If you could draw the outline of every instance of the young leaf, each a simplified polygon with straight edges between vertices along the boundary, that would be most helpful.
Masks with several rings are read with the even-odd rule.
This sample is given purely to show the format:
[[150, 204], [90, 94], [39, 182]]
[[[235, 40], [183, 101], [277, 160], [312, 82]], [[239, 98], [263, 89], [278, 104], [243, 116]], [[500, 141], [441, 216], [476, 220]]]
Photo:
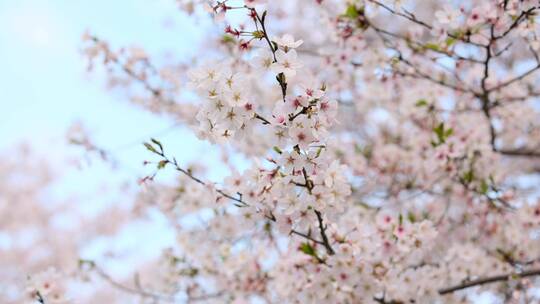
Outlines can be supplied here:
[[480, 193], [485, 195], [485, 193], [486, 195], [489, 189], [489, 186], [487, 182], [484, 180], [482, 180], [480, 187]]
[[308, 243], [302, 243], [299, 248], [299, 250], [308, 255], [316, 257], [316, 252], [314, 248]]
[[473, 170], [469, 170], [464, 174], [462, 178], [463, 180], [466, 184], [470, 184], [474, 179], [474, 172]]
[[437, 141], [432, 141], [432, 145], [435, 147], [445, 143], [448, 138], [454, 133], [453, 129], [451, 128], [446, 129], [443, 121], [437, 125], [437, 126], [433, 128], [433, 131], [437, 137]]
[[151, 141], [158, 146], [161, 152], [163, 152], [163, 147], [161, 143], [157, 140], [153, 138], [151, 138]]
[[144, 145], [147, 149], [148, 150], [151, 152], [158, 154], [159, 154], [157, 150], [150, 144], [145, 142], [144, 144], [143, 142]]
[[415, 214], [411, 212], [408, 212], [407, 216], [409, 221], [412, 223], [415, 223], [417, 219], [416, 218]]
[[456, 39], [451, 37], [448, 37], [445, 42], [448, 47], [452, 45], [456, 42]]
[[354, 19], [358, 18], [359, 14], [359, 13], [355, 5], [352, 4], [348, 6], [343, 16], [352, 19]]
[[439, 51], [441, 50], [439, 45], [434, 43], [428, 43], [424, 45], [424, 48], [435, 51]]
[[416, 107], [420, 107], [428, 105], [428, 104], [427, 100], [423, 99], [419, 99], [415, 104]]

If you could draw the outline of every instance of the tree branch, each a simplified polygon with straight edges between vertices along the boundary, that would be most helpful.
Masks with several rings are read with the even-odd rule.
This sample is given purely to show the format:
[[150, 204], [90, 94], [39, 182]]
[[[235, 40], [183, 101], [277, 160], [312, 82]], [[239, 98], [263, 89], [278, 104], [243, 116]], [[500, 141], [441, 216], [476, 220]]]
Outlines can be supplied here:
[[302, 233], [298, 231], [294, 230], [291, 230], [290, 234], [295, 234], [302, 237], [306, 238], [306, 239], [311, 241], [317, 244], [321, 245], [325, 245], [326, 244], [322, 241], [316, 239], [312, 237], [308, 234]]
[[[494, 91], [499, 90], [513, 83], [522, 79], [531, 74], [540, 68], [540, 62], [534, 67], [519, 76], [502, 83], [495, 87], [489, 89], [486, 85], [486, 82], [489, 77], [490, 72], [489, 70], [490, 62], [492, 58], [491, 46], [497, 39], [494, 34], [494, 25], [492, 25], [490, 29], [490, 39], [488, 44], [485, 48], [486, 52], [486, 57], [484, 61], [484, 70], [483, 77], [481, 80], [481, 87], [482, 93], [476, 96], [482, 101], [482, 111], [488, 123], [490, 137], [489, 139], [491, 147], [493, 151], [504, 155], [513, 156], [540, 157], [540, 151], [524, 149], [500, 149], [496, 147], [496, 140], [497, 136], [495, 128], [493, 125], [491, 115], [491, 109], [496, 105], [490, 101], [490, 93]], [[497, 103], [498, 106], [501, 103]]]
[[463, 283], [458, 285], [453, 286], [437, 290], [442, 295], [451, 293], [460, 290], [466, 289], [471, 287], [483, 285], [501, 281], [506, 281], [517, 278], [523, 278], [527, 277], [540, 275], [540, 269], [532, 269], [526, 271], [494, 276], [481, 278]]
[[538, 64], [522, 74], [516, 77], [503, 82], [494, 87], [489, 89], [488, 91], [490, 92], [499, 90], [513, 83], [521, 80], [526, 77], [530, 75], [539, 69], [540, 69], [540, 63], [538, 63]]
[[[156, 301], [163, 301], [171, 303], [177, 303], [179, 299], [173, 295], [157, 294], [158, 293], [149, 292], [139, 288], [130, 287], [116, 281], [108, 274], [104, 270], [97, 266], [95, 262], [88, 260], [80, 260], [80, 265], [88, 265], [90, 269], [94, 271], [99, 277], [108, 283], [115, 288], [119, 290], [145, 298], [150, 298]], [[193, 297], [188, 296], [188, 301], [202, 301], [206, 300], [210, 298], [214, 298], [222, 296], [225, 292], [221, 291], [219, 292]]]
[[315, 210], [314, 211], [317, 217], [319, 228], [320, 234], [323, 240], [323, 244], [326, 250], [329, 255], [333, 255], [336, 253], [335, 252], [331, 246], [328, 238], [326, 234], [326, 231], [327, 227], [323, 222], [321, 211]]
[[[157, 148], [146, 146], [149, 150], [163, 158], [164, 164], [172, 164], [176, 170], [182, 173], [194, 181], [204, 186], [208, 184], [202, 180], [195, 176], [189, 171], [181, 167], [178, 163], [175, 158], [170, 159], [164, 152], [162, 145], [157, 140], [153, 139], [152, 142], [156, 144]], [[323, 245], [329, 254], [333, 256], [334, 252], [325, 233], [326, 229], [323, 223], [321, 212], [315, 210], [319, 223], [319, 227], [323, 241], [316, 240], [310, 236], [295, 230], [291, 230], [290, 234], [294, 234], [305, 238], [318, 244]], [[239, 197], [235, 197], [220, 189], [215, 189], [215, 191], [223, 197], [235, 201], [237, 207], [246, 207], [251, 206], [246, 202], [241, 198], [243, 197], [242, 193], [238, 193]], [[309, 192], [313, 187], [312, 182], [308, 179], [304, 168], [303, 172], [306, 180], [306, 185], [296, 185], [308, 188]], [[265, 217], [273, 222], [276, 222], [276, 218], [272, 215]]]

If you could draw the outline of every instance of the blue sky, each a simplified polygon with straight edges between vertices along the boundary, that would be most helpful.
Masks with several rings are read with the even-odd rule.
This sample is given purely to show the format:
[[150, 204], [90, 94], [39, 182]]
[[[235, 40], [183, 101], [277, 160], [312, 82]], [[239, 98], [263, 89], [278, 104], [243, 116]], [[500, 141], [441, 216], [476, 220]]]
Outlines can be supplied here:
[[[146, 49], [150, 55], [160, 57], [167, 51], [186, 58], [196, 53], [196, 47], [205, 25], [197, 24], [179, 11], [174, 0], [95, 0], [91, 1], [59, 0], [0, 0], [0, 110], [2, 114], [0, 121], [0, 154], [9, 153], [14, 145], [28, 143], [38, 155], [52, 163], [63, 177], [47, 192], [51, 197], [64, 198], [77, 197], [82, 200], [81, 207], [90, 213], [109, 203], [121, 204], [128, 202], [124, 193], [115, 189], [123, 182], [127, 182], [136, 190], [136, 180], [149, 171], [142, 166], [142, 161], [151, 157], [141, 143], [152, 136], [160, 139], [182, 164], [203, 157], [213, 168], [219, 159], [215, 147], [197, 140], [191, 132], [181, 128], [170, 129], [174, 122], [164, 117], [158, 117], [130, 104], [124, 95], [105, 90], [105, 75], [99, 73], [87, 74], [85, 61], [80, 52], [83, 33], [87, 30], [111, 42], [113, 47], [137, 45]], [[84, 152], [67, 144], [65, 134], [70, 125], [77, 121], [82, 122], [100, 147], [112, 152], [113, 157], [119, 161], [119, 169], [113, 171], [110, 166], [95, 159], [90, 165], [77, 169], [65, 163], [66, 158], [83, 158]], [[150, 227], [136, 223], [120, 235], [121, 245], [113, 241], [114, 248], [120, 251], [131, 248], [150, 247], [150, 241], [162, 244], [172, 241], [158, 218]], [[99, 240], [86, 252], [91, 256], [98, 256], [111, 245], [110, 240]], [[162, 179], [167, 179], [177, 174], [171, 170]], [[213, 177], [216, 181], [225, 172], [219, 171]]]
[[65, 154], [65, 132], [73, 122], [80, 121], [87, 127], [98, 145], [113, 152], [116, 159], [132, 174], [141, 170], [140, 162], [148, 155], [138, 142], [150, 136], [159, 136], [179, 160], [186, 162], [204, 153], [211, 161], [215, 161], [216, 153], [209, 153], [212, 147], [199, 141], [189, 132], [180, 128], [169, 130], [175, 122], [148, 113], [131, 105], [123, 94], [107, 92], [104, 85], [104, 75], [99, 73], [87, 74], [85, 70], [85, 61], [80, 52], [82, 44], [81, 35], [87, 30], [111, 42], [113, 47], [134, 45], [143, 46], [153, 57], [163, 56], [165, 51], [187, 58], [195, 53], [197, 44], [201, 36], [201, 26], [177, 10], [174, 0], [123, 0], [114, 1], [104, 0], [86, 1], [60, 0], [56, 1], [38, 0], [0, 0], [0, 106], [4, 114], [0, 123], [0, 150], [5, 150], [20, 142], [30, 143], [37, 150], [52, 160], [61, 161]]

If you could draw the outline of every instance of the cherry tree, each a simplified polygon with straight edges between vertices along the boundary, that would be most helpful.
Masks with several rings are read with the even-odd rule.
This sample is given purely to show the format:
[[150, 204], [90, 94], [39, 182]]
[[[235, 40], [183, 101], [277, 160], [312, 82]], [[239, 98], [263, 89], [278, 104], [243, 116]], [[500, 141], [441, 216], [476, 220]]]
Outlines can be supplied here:
[[[175, 230], [177, 241], [135, 283], [117, 278], [97, 262], [81, 259], [74, 273], [85, 273], [95, 285], [104, 283], [120, 291], [126, 301], [157, 303], [471, 303], [482, 293], [505, 303], [535, 303], [540, 301], [540, 197], [538, 193], [540, 165], [540, 34], [538, 1], [498, 0], [451, 1], [317, 0], [256, 0], [234, 1], [178, 0], [179, 7], [190, 19], [213, 18], [215, 31], [207, 33], [195, 59], [178, 58], [158, 66], [142, 48], [129, 47], [114, 49], [104, 38], [88, 32], [83, 38], [89, 67], [104, 66], [108, 72], [110, 86], [125, 92], [135, 105], [188, 126], [198, 137], [224, 153], [223, 163], [231, 172], [224, 181], [208, 180], [204, 156], [195, 164], [181, 164], [159, 139], [149, 138], [145, 143], [150, 174], [140, 180], [146, 189], [137, 196], [134, 209], [159, 209]], [[31, 299], [43, 303], [60, 303], [45, 285], [72, 284], [79, 278], [56, 269], [30, 275]], [[158, 180], [163, 170], [175, 170], [179, 177], [173, 185]], [[81, 302], [76, 291], [67, 287], [62, 302]], [[240, 171], [229, 155], [242, 156], [248, 168]]]

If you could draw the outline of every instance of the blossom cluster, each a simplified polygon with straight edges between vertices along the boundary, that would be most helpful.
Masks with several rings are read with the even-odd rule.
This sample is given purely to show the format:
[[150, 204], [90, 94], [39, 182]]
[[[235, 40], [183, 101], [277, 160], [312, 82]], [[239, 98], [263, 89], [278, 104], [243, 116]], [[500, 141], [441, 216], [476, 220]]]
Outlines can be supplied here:
[[[222, 165], [232, 172], [222, 181], [212, 181], [202, 158], [190, 166], [180, 163], [161, 141], [152, 139], [144, 144], [154, 159], [143, 162], [154, 170], [143, 182], [145, 188], [133, 202], [133, 214], [160, 212], [174, 232], [174, 243], [142, 271], [135, 269], [137, 281], [118, 282], [92, 262], [90, 281], [110, 283], [132, 296], [152, 301], [223, 303], [473, 303], [476, 294], [486, 291], [503, 302], [538, 303], [534, 288], [540, 274], [540, 195], [538, 188], [539, 133], [538, 84], [540, 67], [538, 5], [535, 1], [447, 1], [305, 0], [293, 1], [225, 0], [221, 1], [181, 0], [178, 4], [193, 18], [201, 18], [199, 11], [209, 14], [221, 31], [207, 35], [195, 62], [155, 68], [149, 55], [136, 48], [112, 52], [107, 43], [93, 36], [86, 37], [91, 64], [102, 58], [110, 73], [110, 82], [142, 94], [133, 101], [152, 112], [178, 120], [222, 153]], [[32, 296], [63, 298], [60, 287], [51, 293], [42, 282], [57, 282], [53, 273], [32, 276]], [[171, 168], [181, 176], [169, 184], [159, 182], [157, 173]], [[94, 151], [84, 136], [80, 142]]]

